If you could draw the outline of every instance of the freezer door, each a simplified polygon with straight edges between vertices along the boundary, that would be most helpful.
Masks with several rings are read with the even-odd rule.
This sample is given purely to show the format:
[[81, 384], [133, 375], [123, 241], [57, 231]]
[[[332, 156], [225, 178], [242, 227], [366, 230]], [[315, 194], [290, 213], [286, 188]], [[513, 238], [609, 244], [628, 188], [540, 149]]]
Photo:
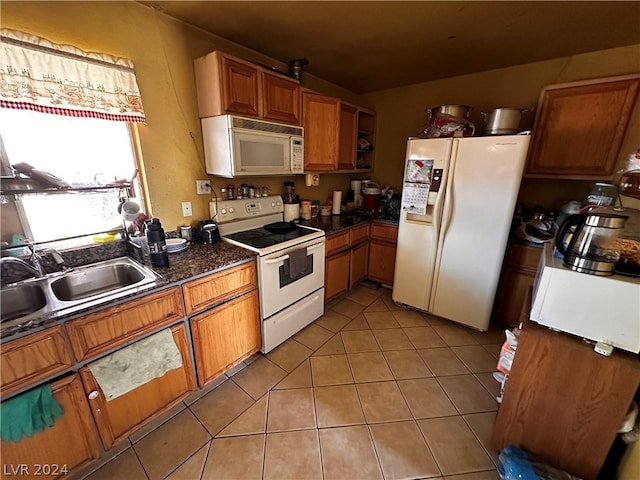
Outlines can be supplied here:
[[431, 198], [425, 215], [420, 215], [402, 212], [400, 216], [392, 297], [393, 301], [427, 311], [429, 299], [432, 284], [440, 222], [445, 194], [445, 187], [449, 160], [453, 143], [452, 139], [411, 139], [408, 141], [404, 177], [405, 179], [407, 175], [407, 160], [434, 160], [433, 170], [441, 168], [443, 177], [438, 193]]
[[487, 329], [497, 286], [530, 138], [527, 134], [508, 136], [474, 137], [453, 140], [458, 145], [452, 157], [442, 218], [436, 263], [435, 281], [428, 310], [435, 314], [482, 331]]

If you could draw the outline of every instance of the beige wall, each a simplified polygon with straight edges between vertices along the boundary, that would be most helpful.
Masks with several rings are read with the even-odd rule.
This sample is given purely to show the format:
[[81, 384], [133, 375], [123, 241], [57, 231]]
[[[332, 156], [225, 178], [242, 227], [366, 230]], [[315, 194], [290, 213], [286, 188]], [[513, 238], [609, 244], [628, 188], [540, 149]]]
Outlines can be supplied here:
[[[25, 2], [3, 1], [0, 5], [2, 27], [20, 30], [47, 38], [55, 43], [68, 43], [87, 51], [97, 51], [130, 58], [134, 63], [148, 121], [139, 129], [153, 214], [161, 219], [167, 230], [208, 217], [209, 196], [195, 194], [195, 179], [206, 179], [192, 63], [193, 59], [217, 49], [254, 61], [286, 69], [286, 65], [274, 61], [258, 53], [175, 20], [135, 2]], [[427, 121], [425, 108], [450, 103], [474, 105], [471, 118], [481, 129], [480, 110], [498, 107], [535, 107], [541, 88], [545, 85], [583, 79], [603, 77], [640, 71], [640, 45], [628, 47], [462, 76], [359, 96], [337, 86], [305, 73], [302, 82], [304, 87], [375, 109], [377, 113], [376, 169], [372, 178], [382, 185], [400, 186], [407, 137], [416, 134]], [[294, 178], [273, 177], [242, 180], [257, 186], [269, 186], [271, 193], [281, 193], [283, 180], [294, 179], [301, 197], [324, 201], [333, 189], [348, 190], [350, 175], [322, 175], [320, 187], [305, 187], [302, 175]], [[522, 186], [525, 197], [540, 196], [540, 192], [551, 189], [544, 197], [563, 196], [567, 182], [536, 183], [531, 181]], [[570, 182], [570, 198], [584, 194], [591, 182]], [[640, 145], [639, 134], [625, 140], [621, 156]], [[190, 218], [182, 218], [181, 205], [183, 201], [192, 201], [194, 215]], [[230, 181], [211, 177], [214, 187], [218, 188], [229, 182], [239, 184], [237, 179]], [[636, 112], [632, 128], [640, 132], [640, 121]], [[524, 127], [533, 125], [533, 115], [523, 121]]]
[[[502, 107], [535, 108], [542, 88], [547, 85], [640, 72], [640, 44], [628, 47], [608, 50], [450, 78], [367, 94], [362, 97], [377, 113], [377, 142], [375, 179], [384, 185], [401, 186], [403, 164], [407, 137], [417, 135], [428, 119], [425, 108], [448, 104], [460, 104], [474, 106], [469, 117], [479, 131], [483, 128], [481, 110]], [[526, 180], [520, 193], [526, 203], [534, 204], [538, 203], [549, 208], [565, 199], [582, 198], [588, 191], [592, 182], [542, 181]], [[634, 116], [620, 154], [621, 159], [625, 158], [640, 145], [640, 108], [636, 107]], [[521, 125], [522, 129], [532, 129], [534, 114], [525, 114]]]
[[[131, 59], [134, 63], [148, 123], [139, 126], [140, 137], [153, 214], [160, 218], [166, 230], [173, 230], [180, 224], [193, 223], [209, 217], [208, 208], [209, 196], [195, 194], [195, 179], [207, 179], [204, 166], [202, 139], [198, 115], [193, 67], [193, 59], [217, 49], [254, 61], [272, 65], [284, 71], [286, 66], [258, 53], [175, 20], [150, 8], [135, 2], [24, 2], [2, 1], [0, 5], [2, 27], [19, 30], [46, 38], [55, 43], [71, 44], [85, 51], [102, 52]], [[303, 177], [294, 178], [301, 196], [324, 201], [332, 190], [348, 188], [348, 175], [321, 177], [321, 187], [305, 189]], [[303, 86], [330, 95], [339, 96], [353, 102], [357, 96], [337, 86], [305, 73], [302, 82]], [[269, 186], [271, 193], [282, 193], [283, 176], [264, 179], [248, 178], [242, 181], [259, 186]], [[192, 202], [193, 218], [182, 218], [181, 204], [184, 200]], [[215, 188], [226, 184], [228, 180], [211, 178]], [[240, 184], [235, 178], [231, 183]]]

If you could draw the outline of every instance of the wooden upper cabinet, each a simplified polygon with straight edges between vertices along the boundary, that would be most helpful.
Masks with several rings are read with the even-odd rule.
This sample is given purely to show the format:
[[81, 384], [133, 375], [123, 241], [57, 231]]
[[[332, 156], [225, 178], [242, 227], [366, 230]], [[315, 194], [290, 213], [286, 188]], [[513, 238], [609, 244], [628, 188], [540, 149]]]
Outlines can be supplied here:
[[265, 119], [296, 124], [300, 124], [300, 85], [296, 82], [271, 73], [262, 72], [262, 94], [263, 116]]
[[548, 86], [542, 91], [533, 131], [531, 148], [526, 168], [525, 175], [531, 177], [560, 177], [576, 179], [611, 179], [614, 173], [628, 124], [636, 103], [640, 81], [640, 74], [621, 77]]
[[302, 124], [305, 130], [304, 149], [304, 171], [332, 171], [338, 169], [339, 139], [339, 129], [341, 110], [341, 101], [337, 98], [305, 92], [302, 94], [303, 102]]
[[258, 69], [244, 63], [241, 63], [221, 55], [222, 71], [222, 86], [223, 110], [227, 113], [235, 113], [243, 115], [259, 116], [259, 105], [258, 86], [259, 74]]
[[340, 110], [339, 135], [338, 169], [342, 169], [351, 170], [356, 168], [356, 152], [358, 121], [358, 111], [356, 107], [346, 104], [342, 104]]
[[194, 61], [199, 114], [200, 118], [229, 114], [234, 114], [300, 125], [300, 86], [298, 81], [255, 64], [229, 55], [219, 51], [214, 51]]

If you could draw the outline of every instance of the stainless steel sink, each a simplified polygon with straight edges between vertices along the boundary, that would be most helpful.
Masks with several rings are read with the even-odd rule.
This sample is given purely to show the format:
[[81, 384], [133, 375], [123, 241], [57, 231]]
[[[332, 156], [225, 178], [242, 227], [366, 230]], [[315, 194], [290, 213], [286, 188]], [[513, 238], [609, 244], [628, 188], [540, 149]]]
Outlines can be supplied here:
[[154, 286], [160, 277], [151, 270], [127, 257], [121, 257], [80, 267], [68, 272], [61, 272], [50, 274], [44, 278], [34, 278], [0, 288], [0, 328], [2, 335], [6, 335], [9, 328], [20, 327], [38, 319], [69, 314], [87, 307], [97, 307], [127, 295], [134, 294]]
[[133, 285], [145, 279], [145, 274], [138, 268], [130, 264], [112, 264], [114, 265], [99, 266], [68, 274], [63, 277], [56, 280], [51, 283], [51, 288], [54, 294], [59, 300], [66, 301], [72, 301], [82, 299], [109, 292]]
[[0, 322], [10, 321], [36, 312], [47, 305], [47, 299], [43, 288], [37, 284], [25, 284], [11, 286], [0, 290], [0, 303], [1, 307], [0, 316]]

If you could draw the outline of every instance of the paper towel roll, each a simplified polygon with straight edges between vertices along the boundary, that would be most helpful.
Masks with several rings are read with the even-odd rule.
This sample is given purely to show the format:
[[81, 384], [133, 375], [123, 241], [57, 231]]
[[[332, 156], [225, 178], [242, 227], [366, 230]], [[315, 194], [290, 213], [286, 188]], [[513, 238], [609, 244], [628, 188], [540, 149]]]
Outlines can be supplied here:
[[334, 190], [333, 195], [332, 214], [336, 215], [340, 215], [341, 203], [342, 195], [342, 191], [335, 191]]

